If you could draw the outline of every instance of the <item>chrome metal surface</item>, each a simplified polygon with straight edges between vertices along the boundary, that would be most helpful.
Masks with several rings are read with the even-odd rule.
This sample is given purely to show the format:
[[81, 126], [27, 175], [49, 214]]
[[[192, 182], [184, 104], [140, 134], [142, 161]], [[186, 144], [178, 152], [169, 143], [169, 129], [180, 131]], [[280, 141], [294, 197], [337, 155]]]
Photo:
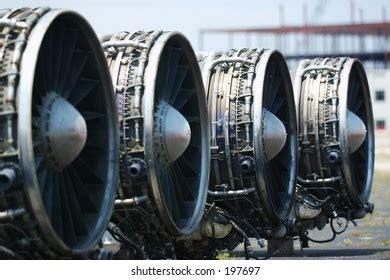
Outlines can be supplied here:
[[[122, 246], [122, 244], [107, 230], [102, 237], [101, 243], [102, 243], [103, 248], [104, 248], [113, 254], [115, 254], [119, 252]], [[118, 232], [121, 233], [120, 229], [115, 225], [113, 223], [109, 223], [108, 228], [110, 229], [114, 229]]]
[[45, 97], [42, 103], [42, 109], [38, 111], [42, 122], [36, 121], [35, 124], [39, 127], [43, 142], [42, 149], [48, 162], [56, 171], [61, 171], [71, 163], [73, 162], [83, 149], [87, 140], [87, 126], [86, 121], [73, 105], [57, 94], [52, 92]]
[[163, 155], [167, 163], [172, 163], [178, 159], [185, 151], [190, 143], [191, 137], [191, 129], [189, 124], [185, 117], [171, 105], [163, 103], [161, 103], [157, 112], [157, 116], [158, 120], [157, 125], [158, 139], [162, 139], [158, 142], [161, 145], [160, 150], [165, 152], [161, 154]]
[[304, 204], [298, 204], [297, 207], [296, 216], [300, 219], [311, 219], [316, 217], [321, 213], [322, 209], [320, 208], [316, 209]]
[[122, 244], [118, 241], [107, 231], [103, 235], [101, 243], [103, 248], [104, 248], [113, 254], [115, 254], [119, 252], [122, 246], [121, 246]]
[[286, 129], [283, 124], [274, 114], [267, 110], [264, 110], [263, 122], [264, 124], [263, 136], [264, 140], [264, 148], [265, 158], [268, 160], [272, 160], [283, 148], [286, 143], [287, 137]]
[[9, 209], [6, 211], [4, 211], [0, 212], [0, 220], [7, 220], [14, 219], [14, 218], [22, 215], [26, 213], [26, 210], [21, 208], [19, 209]]
[[244, 188], [246, 189], [235, 190], [217, 191], [213, 191], [209, 190], [208, 193], [209, 196], [223, 197], [227, 197], [231, 196], [233, 197], [243, 195], [248, 195], [248, 194], [256, 192], [256, 188]]
[[136, 196], [128, 199], [116, 199], [115, 201], [115, 205], [125, 205], [129, 206], [133, 205], [137, 205], [148, 200], [148, 197], [146, 196], [139, 196], [141, 197]]
[[218, 223], [214, 223], [208, 220], [202, 224], [203, 234], [208, 237], [211, 238], [222, 239], [226, 237], [231, 231], [233, 226], [229, 223], [225, 224]]
[[367, 133], [366, 127], [363, 121], [355, 114], [349, 110], [347, 112], [347, 134], [349, 153], [354, 153], [363, 143], [366, 137], [366, 133]]

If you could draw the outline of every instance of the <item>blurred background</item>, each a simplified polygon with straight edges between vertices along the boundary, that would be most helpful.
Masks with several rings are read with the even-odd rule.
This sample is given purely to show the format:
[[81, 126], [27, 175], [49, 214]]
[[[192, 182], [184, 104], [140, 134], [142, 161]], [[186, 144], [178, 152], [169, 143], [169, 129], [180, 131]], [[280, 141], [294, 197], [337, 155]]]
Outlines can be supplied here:
[[[129, 31], [158, 29], [167, 30], [177, 30], [183, 32], [191, 41], [195, 50], [204, 51], [213, 51], [244, 47], [253, 48], [257, 47], [277, 48], [286, 56], [293, 76], [299, 61], [306, 58], [333, 56], [347, 56], [359, 58], [365, 65], [369, 82], [374, 112], [376, 131], [376, 164], [372, 200], [376, 206], [374, 214], [360, 221], [360, 226], [356, 228], [351, 227], [348, 232], [338, 237], [335, 242], [325, 245], [317, 245], [313, 248], [327, 246], [339, 252], [339, 248], [349, 247], [361, 253], [380, 254], [390, 251], [390, 189], [390, 0], [297, 0], [293, 1], [283, 0], [271, 0], [267, 1], [253, 0], [240, 1], [234, 0], [198, 0], [194, 1], [172, 0], [69, 0], [65, 1], [51, 0], [0, 0], [0, 8], [9, 8], [45, 6], [71, 9], [77, 11], [87, 18], [98, 34], [108, 34], [125, 30]], [[320, 235], [326, 235], [324, 230]]]
[[122, 31], [149, 30], [156, 29], [181, 31], [189, 38], [195, 49], [200, 51], [225, 50], [229, 48], [253, 47], [277, 48], [287, 57], [292, 74], [300, 59], [321, 56], [348, 56], [357, 57], [364, 62], [367, 69], [375, 115], [378, 148], [390, 149], [390, 109], [390, 71], [388, 70], [390, 61], [390, 0], [297, 0], [293, 1], [283, 0], [270, 1], [256, 0], [239, 1], [235, 0], [203, 0], [191, 1], [169, 0], [162, 1], [154, 0], [69, 0], [65, 1], [53, 0], [0, 0], [1, 8], [15, 8], [25, 6], [46, 6], [66, 8], [76, 10], [88, 19], [98, 34], [106, 34]]

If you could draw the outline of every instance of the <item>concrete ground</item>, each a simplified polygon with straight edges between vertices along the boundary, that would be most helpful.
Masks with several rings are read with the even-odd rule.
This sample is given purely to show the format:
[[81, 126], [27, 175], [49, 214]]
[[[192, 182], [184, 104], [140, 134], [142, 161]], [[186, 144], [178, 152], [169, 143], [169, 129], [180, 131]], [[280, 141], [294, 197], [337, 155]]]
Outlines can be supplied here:
[[[373, 215], [368, 215], [363, 219], [357, 221], [357, 227], [350, 223], [348, 229], [344, 233], [340, 235], [332, 242], [323, 244], [313, 243], [309, 243], [310, 248], [301, 250], [297, 240], [294, 245], [295, 251], [294, 255], [287, 259], [390, 259], [390, 149], [378, 149], [376, 153], [375, 173], [373, 186], [370, 201], [374, 203], [375, 207]], [[326, 239], [332, 236], [329, 227], [328, 229], [319, 232], [313, 231], [309, 233], [309, 236], [317, 240]], [[230, 258], [244, 258], [243, 248], [239, 246], [236, 250], [225, 257]], [[267, 257], [267, 253], [266, 249], [261, 249], [255, 246], [254, 251], [261, 258]], [[271, 257], [277, 259], [286, 259], [285, 257]], [[251, 242], [254, 246], [257, 242]]]

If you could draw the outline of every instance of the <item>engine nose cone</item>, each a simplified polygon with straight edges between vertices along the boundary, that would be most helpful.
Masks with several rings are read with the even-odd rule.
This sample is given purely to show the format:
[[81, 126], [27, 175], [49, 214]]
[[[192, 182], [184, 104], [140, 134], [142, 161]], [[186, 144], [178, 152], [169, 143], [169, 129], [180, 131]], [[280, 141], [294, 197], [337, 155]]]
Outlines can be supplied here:
[[74, 160], [79, 154], [85, 145], [87, 138], [87, 126], [85, 120], [75, 107], [57, 94], [51, 92], [45, 99], [43, 106], [42, 118], [43, 122], [41, 127], [44, 143], [44, 149], [47, 161], [51, 166], [57, 170], [62, 170]]
[[264, 108], [262, 109], [264, 110], [263, 117], [263, 134], [265, 150], [265, 156], [267, 160], [273, 159], [283, 148], [286, 142], [287, 136], [285, 127], [281, 121], [272, 113]]
[[168, 104], [164, 103], [165, 104], [160, 104], [158, 112], [159, 118], [157, 127], [158, 125], [159, 144], [162, 145], [162, 152], [165, 157], [165, 160], [169, 162], [173, 162], [182, 155], [187, 148], [190, 142], [191, 138], [191, 130], [189, 124], [182, 114], [173, 107]]
[[361, 119], [355, 114], [352, 112], [348, 110], [347, 113], [347, 132], [348, 142], [349, 152], [352, 153], [356, 151], [361, 145], [364, 141], [366, 137], [367, 130], [365, 125]]

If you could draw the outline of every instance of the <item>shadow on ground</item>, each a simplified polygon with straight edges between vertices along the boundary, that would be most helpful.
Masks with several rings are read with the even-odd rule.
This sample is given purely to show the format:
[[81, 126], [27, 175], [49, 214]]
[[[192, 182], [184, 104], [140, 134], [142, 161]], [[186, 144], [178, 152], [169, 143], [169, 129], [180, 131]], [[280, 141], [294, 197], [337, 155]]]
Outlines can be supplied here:
[[[329, 259], [362, 260], [390, 260], [390, 249], [376, 248], [368, 248], [362, 249], [356, 248], [344, 249], [344, 250], [340, 248], [336, 249], [320, 248], [322, 249], [314, 249], [310, 248], [302, 251], [298, 249], [290, 256], [269, 256], [266, 250], [256, 250], [254, 255], [260, 259], [325, 259]], [[244, 250], [236, 250], [230, 254], [230, 258], [235, 259], [240, 259], [245, 258]]]
[[[357, 221], [357, 227], [350, 223], [347, 230], [342, 234], [337, 236], [333, 242], [322, 244], [309, 242], [310, 247], [303, 250], [299, 247], [298, 241], [294, 244], [295, 252], [294, 256], [290, 256], [286, 259], [356, 259], [390, 259], [390, 150], [377, 150], [376, 157], [376, 167], [374, 177], [374, 181], [370, 201], [374, 203], [375, 207], [373, 215], [368, 215], [363, 219]], [[315, 240], [325, 240], [332, 236], [331, 229], [327, 228], [321, 231], [311, 231], [308, 235]], [[240, 246], [234, 251], [226, 255], [225, 258], [244, 258], [243, 246]], [[267, 258], [267, 250], [255, 247], [254, 252], [260, 258]], [[285, 259], [287, 257], [280, 257], [272, 256], [271, 258]], [[251, 243], [256, 245], [256, 242]]]

